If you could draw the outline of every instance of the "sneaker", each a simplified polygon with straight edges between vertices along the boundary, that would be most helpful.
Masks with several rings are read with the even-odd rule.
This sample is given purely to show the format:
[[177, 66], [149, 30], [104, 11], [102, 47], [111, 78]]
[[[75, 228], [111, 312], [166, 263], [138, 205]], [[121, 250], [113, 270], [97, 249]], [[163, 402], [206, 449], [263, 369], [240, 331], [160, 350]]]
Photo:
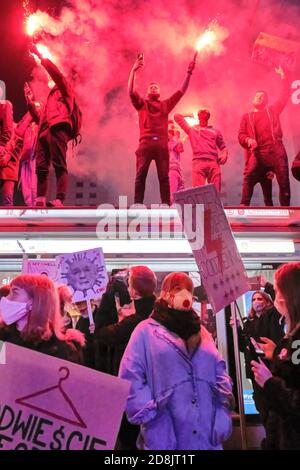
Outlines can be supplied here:
[[35, 206], [38, 207], [46, 207], [46, 198], [44, 197], [37, 197], [35, 201]]
[[54, 199], [56, 200], [49, 201], [47, 204], [47, 206], [52, 207], [63, 207], [63, 201], [60, 199]]

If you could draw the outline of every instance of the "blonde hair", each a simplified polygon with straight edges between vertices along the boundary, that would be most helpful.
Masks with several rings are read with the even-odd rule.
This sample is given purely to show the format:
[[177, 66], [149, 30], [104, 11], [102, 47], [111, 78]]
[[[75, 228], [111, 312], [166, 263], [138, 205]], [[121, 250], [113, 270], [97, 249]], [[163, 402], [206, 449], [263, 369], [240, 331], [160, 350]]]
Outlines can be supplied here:
[[42, 275], [26, 275], [17, 276], [11, 283], [11, 287], [15, 286], [25, 290], [31, 299], [32, 301], [32, 307], [28, 317], [27, 324], [21, 335], [24, 339], [30, 341], [49, 340], [53, 334], [59, 339], [64, 340], [65, 338], [62, 332], [62, 324], [60, 312], [59, 298], [58, 291], [54, 283], [49, 277]]

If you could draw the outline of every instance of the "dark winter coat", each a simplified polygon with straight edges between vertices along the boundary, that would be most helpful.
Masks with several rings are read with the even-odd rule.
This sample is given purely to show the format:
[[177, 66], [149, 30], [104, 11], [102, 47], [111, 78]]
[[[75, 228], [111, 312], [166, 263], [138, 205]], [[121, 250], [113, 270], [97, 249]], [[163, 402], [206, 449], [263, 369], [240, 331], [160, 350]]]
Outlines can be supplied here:
[[249, 337], [253, 337], [256, 341], [261, 342], [261, 337], [265, 337], [271, 339], [275, 344], [279, 344], [284, 336], [284, 324], [279, 313], [274, 306], [264, 312], [260, 317], [255, 316], [252, 320], [248, 318], [244, 321], [243, 330], [239, 327], [239, 342], [240, 350], [245, 353], [246, 371], [246, 376], [252, 379], [253, 375], [251, 369], [251, 362], [252, 358], [247, 347], [247, 342]]
[[100, 346], [105, 345], [110, 347], [108, 362], [108, 368], [107, 372], [117, 376], [122, 357], [132, 333], [137, 325], [142, 321], [148, 318], [153, 309], [155, 301], [155, 296], [151, 296], [134, 301], [135, 309], [135, 313], [126, 317], [119, 322], [95, 330], [95, 339]]
[[266, 449], [291, 450], [300, 450], [300, 349], [300, 326], [292, 335], [283, 339], [279, 346], [275, 349], [271, 370], [274, 376], [266, 381], [263, 390], [269, 405], [269, 411], [266, 429]]
[[13, 324], [12, 326], [0, 328], [0, 340], [4, 341], [45, 354], [79, 364], [83, 364], [82, 347], [83, 344], [82, 337], [79, 333], [74, 330], [68, 330], [66, 341], [60, 340], [54, 335], [47, 341], [42, 340], [34, 342], [30, 342], [23, 339], [19, 332]]
[[89, 329], [90, 325], [90, 322], [89, 317], [85, 317], [81, 316], [78, 321], [76, 325], [76, 330], [78, 330], [84, 334], [86, 342], [83, 351], [84, 365], [87, 367], [95, 369], [95, 354], [94, 339], [94, 335], [91, 334]]

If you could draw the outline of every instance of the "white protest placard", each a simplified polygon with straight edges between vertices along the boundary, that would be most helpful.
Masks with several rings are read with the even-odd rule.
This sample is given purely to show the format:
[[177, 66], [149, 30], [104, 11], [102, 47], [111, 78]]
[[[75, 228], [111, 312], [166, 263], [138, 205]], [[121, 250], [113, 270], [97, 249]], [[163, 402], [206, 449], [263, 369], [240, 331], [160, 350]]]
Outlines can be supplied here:
[[22, 267], [22, 274], [42, 275], [46, 275], [51, 279], [56, 282], [58, 278], [58, 268], [56, 260], [41, 260], [43, 259], [34, 260], [24, 259]]
[[60, 255], [56, 257], [59, 271], [59, 282], [68, 286], [71, 290], [73, 294], [73, 302], [78, 302], [87, 300], [100, 298], [105, 291], [108, 280], [108, 277], [103, 252], [101, 248], [98, 248], [69, 254]]
[[6, 350], [6, 364], [0, 365], [0, 385], [1, 389], [0, 404], [0, 450], [114, 450], [116, 439], [130, 386], [129, 382], [94, 370], [5, 342]]
[[[216, 313], [242, 295], [250, 289], [242, 259], [238, 250], [219, 195], [214, 185], [208, 185], [200, 187], [181, 191], [174, 194], [174, 199], [178, 209], [179, 215], [182, 221], [184, 230], [190, 243], [208, 299], [214, 313]], [[201, 212], [201, 206], [204, 210], [202, 219], [196, 216]]]

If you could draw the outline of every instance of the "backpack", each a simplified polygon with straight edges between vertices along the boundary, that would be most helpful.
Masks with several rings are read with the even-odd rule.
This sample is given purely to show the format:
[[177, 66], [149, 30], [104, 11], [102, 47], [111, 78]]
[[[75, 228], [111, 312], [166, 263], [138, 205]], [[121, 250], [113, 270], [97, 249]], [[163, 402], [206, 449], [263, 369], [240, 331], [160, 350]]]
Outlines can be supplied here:
[[73, 145], [78, 145], [82, 140], [82, 136], [80, 132], [82, 125], [82, 112], [77, 103], [75, 98], [74, 97], [74, 101], [73, 110], [71, 115], [72, 125], [72, 131], [71, 136], [73, 140]]

